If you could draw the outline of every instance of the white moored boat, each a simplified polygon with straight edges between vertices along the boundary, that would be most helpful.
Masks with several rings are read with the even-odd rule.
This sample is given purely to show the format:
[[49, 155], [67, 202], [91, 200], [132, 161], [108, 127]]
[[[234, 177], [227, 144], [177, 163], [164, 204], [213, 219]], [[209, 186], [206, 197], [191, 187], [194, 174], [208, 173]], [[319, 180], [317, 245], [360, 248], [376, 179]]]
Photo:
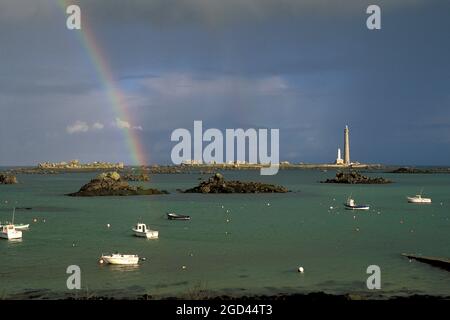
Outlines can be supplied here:
[[159, 233], [159, 232], [155, 230], [151, 230], [147, 228], [146, 224], [142, 223], [137, 223], [135, 227], [132, 229], [136, 237], [143, 237], [149, 239], [158, 239]]
[[110, 255], [102, 255], [100, 259], [100, 263], [105, 263], [115, 265], [137, 265], [139, 261], [139, 259], [138, 255], [132, 255], [116, 253], [114, 253]]
[[350, 196], [345, 204], [344, 202], [345, 209], [350, 210], [368, 210], [371, 208], [367, 205], [357, 205], [354, 200]]
[[408, 202], [411, 203], [432, 203], [431, 198], [423, 198], [421, 194], [417, 195], [413, 196], [415, 197], [407, 197]]
[[14, 227], [15, 226], [11, 224], [9, 225], [4, 225], [0, 230], [0, 238], [11, 240], [16, 239], [21, 239], [22, 237], [22, 232], [18, 230]]

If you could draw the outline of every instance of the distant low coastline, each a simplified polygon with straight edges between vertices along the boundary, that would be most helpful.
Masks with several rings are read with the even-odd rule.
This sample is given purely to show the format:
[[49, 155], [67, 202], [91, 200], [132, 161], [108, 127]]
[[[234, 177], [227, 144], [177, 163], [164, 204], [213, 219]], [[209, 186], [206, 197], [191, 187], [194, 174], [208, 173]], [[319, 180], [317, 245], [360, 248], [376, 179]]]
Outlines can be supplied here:
[[[145, 166], [127, 166], [122, 163], [96, 162], [92, 163], [82, 164], [76, 161], [52, 163], [51, 162], [39, 163], [37, 166], [12, 168], [8, 171], [14, 174], [52, 174], [86, 172], [95, 172], [114, 169], [119, 172], [127, 172], [142, 171], [148, 174], [179, 174], [192, 172], [213, 173], [217, 170], [259, 170], [265, 166], [261, 164], [235, 163], [211, 164], [192, 164], [170, 165], [159, 165], [157, 164]], [[279, 169], [283, 170], [308, 169], [327, 170], [342, 169], [377, 170], [386, 169], [386, 167], [380, 164], [353, 164], [349, 166], [333, 164], [318, 164], [302, 163], [292, 164], [284, 162], [279, 165]]]
[[[158, 164], [139, 166], [129, 166], [122, 163], [96, 162], [83, 164], [75, 161], [52, 163], [51, 162], [41, 163], [35, 166], [27, 166], [10, 168], [7, 173], [14, 174], [49, 174], [102, 172], [112, 170], [131, 176], [129, 177], [142, 174], [146, 175], [151, 174], [181, 174], [196, 173], [213, 174], [220, 170], [228, 170], [232, 171], [247, 170], [259, 170], [264, 166], [260, 164], [238, 163], [204, 164], [184, 164], [178, 165], [162, 164]], [[437, 167], [402, 166], [396, 165], [373, 164], [353, 163], [350, 165], [318, 163], [295, 163], [281, 162], [279, 166], [279, 170], [320, 170], [325, 171], [332, 170], [349, 171], [353, 170], [366, 171], [380, 171], [391, 174], [435, 174], [450, 173], [450, 167], [441, 166]]]

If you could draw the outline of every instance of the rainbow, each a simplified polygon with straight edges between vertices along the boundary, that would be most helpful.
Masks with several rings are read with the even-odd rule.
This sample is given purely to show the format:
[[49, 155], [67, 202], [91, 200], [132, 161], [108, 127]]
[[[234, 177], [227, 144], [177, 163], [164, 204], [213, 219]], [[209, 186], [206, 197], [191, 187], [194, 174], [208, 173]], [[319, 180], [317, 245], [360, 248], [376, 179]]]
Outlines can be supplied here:
[[[79, 35], [82, 44], [91, 60], [92, 64], [96, 71], [102, 84], [107, 92], [107, 96], [116, 117], [131, 124], [131, 117], [126, 100], [115, 78], [111, 67], [106, 56], [99, 45], [94, 33], [87, 23], [85, 12], [82, 11], [81, 17], [82, 21], [81, 30], [75, 30]], [[148, 165], [145, 149], [140, 141], [137, 130], [130, 128], [124, 128], [123, 130], [129, 151], [131, 155], [132, 165]], [[58, 3], [62, 8], [66, 17], [66, 9], [72, 2], [65, 0], [59, 0]]]

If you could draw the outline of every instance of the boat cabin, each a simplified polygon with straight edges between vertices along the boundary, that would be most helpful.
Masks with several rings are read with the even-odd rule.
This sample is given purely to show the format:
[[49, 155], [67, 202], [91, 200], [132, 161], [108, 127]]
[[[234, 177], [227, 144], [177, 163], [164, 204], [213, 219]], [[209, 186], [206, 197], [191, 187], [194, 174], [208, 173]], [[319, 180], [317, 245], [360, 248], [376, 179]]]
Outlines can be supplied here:
[[147, 232], [148, 230], [146, 224], [143, 223], [139, 223], [137, 224], [135, 229], [138, 231], [143, 232]]

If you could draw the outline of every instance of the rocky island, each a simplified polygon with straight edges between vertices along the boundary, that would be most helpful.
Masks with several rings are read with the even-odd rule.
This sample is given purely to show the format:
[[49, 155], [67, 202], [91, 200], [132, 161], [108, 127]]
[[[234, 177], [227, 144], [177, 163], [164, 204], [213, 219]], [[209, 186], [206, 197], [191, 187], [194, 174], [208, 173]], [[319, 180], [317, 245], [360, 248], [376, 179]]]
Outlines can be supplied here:
[[394, 170], [388, 172], [388, 173], [403, 174], [424, 174], [443, 173], [450, 173], [450, 168], [425, 168], [405, 167], [401, 167]]
[[321, 182], [322, 183], [332, 183], [353, 184], [387, 184], [393, 182], [389, 180], [382, 177], [377, 177], [373, 178], [365, 176], [355, 171], [351, 171], [353, 172], [346, 172], [348, 173], [341, 172], [337, 172], [335, 178], [326, 180]]
[[137, 174], [128, 173], [123, 175], [123, 180], [128, 181], [139, 181], [146, 182], [150, 181], [150, 178], [148, 174], [147, 173], [143, 173]]
[[78, 160], [72, 160], [68, 162], [63, 161], [61, 162], [43, 162], [38, 164], [37, 168], [42, 169], [50, 169], [54, 170], [63, 169], [102, 169], [123, 169], [124, 165], [122, 162], [118, 163], [113, 163], [96, 161], [91, 163], [82, 163]]
[[13, 175], [8, 174], [0, 173], [0, 184], [16, 184], [18, 183], [17, 178]]
[[221, 173], [217, 173], [208, 179], [208, 180], [201, 182], [199, 186], [189, 189], [184, 191], [184, 193], [201, 193], [205, 194], [212, 193], [285, 193], [290, 191], [285, 187], [257, 182], [226, 181]]
[[145, 190], [143, 187], [130, 185], [130, 184], [122, 179], [120, 175], [116, 172], [105, 172], [107, 173], [102, 173], [88, 183], [81, 187], [81, 188], [78, 192], [67, 194], [70, 196], [119, 196], [140, 195], [144, 195], [167, 194], [168, 192], [150, 188]]

